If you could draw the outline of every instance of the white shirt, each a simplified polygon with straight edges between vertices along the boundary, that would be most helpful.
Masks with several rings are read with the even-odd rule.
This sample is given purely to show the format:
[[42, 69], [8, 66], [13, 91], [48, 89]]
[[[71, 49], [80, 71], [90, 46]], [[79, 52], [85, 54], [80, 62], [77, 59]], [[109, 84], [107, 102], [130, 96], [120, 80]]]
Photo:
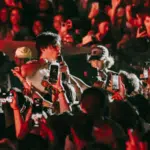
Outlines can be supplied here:
[[46, 92], [45, 87], [43, 87], [41, 83], [45, 76], [47, 79], [49, 77], [49, 73], [50, 71], [48, 69], [44, 68], [41, 69], [37, 70], [35, 74], [32, 76], [30, 76], [26, 77], [26, 81], [31, 85], [32, 85], [38, 90], [43, 93], [47, 93], [47, 90]]

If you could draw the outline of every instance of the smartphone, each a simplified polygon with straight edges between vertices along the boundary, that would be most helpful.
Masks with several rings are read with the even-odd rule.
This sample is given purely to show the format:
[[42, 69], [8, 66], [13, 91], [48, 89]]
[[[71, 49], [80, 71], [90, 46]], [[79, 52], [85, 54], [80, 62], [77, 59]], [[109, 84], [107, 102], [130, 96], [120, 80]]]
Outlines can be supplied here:
[[57, 83], [58, 78], [58, 74], [59, 72], [58, 73], [59, 69], [59, 65], [57, 64], [51, 64], [49, 68], [50, 72], [49, 77], [49, 82], [54, 84]]
[[146, 29], [144, 25], [143, 24], [140, 28], [140, 33], [146, 31]]
[[33, 121], [34, 125], [33, 123], [34, 127], [39, 127], [39, 121], [42, 117], [43, 116], [42, 111], [43, 113], [43, 108], [42, 104], [43, 100], [39, 98], [34, 98], [34, 102], [32, 106], [32, 116], [31, 117], [34, 122]]
[[119, 76], [117, 75], [112, 75], [112, 89], [115, 90], [119, 90]]
[[42, 114], [43, 108], [42, 103], [42, 99], [38, 98], [35, 98], [34, 101], [32, 108], [32, 113], [35, 114]]
[[64, 61], [62, 56], [60, 55], [58, 56], [56, 61], [59, 63], [63, 62]]
[[144, 67], [143, 73], [144, 79], [147, 79], [148, 77], [148, 69], [145, 69]]

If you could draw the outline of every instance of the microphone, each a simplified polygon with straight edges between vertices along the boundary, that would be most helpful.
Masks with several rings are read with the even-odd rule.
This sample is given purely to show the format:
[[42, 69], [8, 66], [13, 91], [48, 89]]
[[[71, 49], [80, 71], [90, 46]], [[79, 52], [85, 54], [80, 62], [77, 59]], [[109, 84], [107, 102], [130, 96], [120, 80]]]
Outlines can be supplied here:
[[64, 60], [62, 56], [63, 55], [59, 55], [57, 58], [56, 62], [60, 64], [61, 67], [64, 63]]
[[[59, 63], [60, 67], [64, 65], [65, 65], [64, 59], [63, 59], [62, 55], [59, 55], [57, 58], [56, 62]], [[67, 79], [66, 74], [64, 73], [62, 73], [62, 81], [66, 81]]]

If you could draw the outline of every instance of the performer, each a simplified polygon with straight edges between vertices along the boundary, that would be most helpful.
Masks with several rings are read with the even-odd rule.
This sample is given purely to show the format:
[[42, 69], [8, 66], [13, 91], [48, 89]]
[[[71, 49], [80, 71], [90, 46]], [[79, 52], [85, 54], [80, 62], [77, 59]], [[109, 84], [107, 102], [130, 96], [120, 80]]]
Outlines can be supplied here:
[[[49, 68], [51, 64], [56, 63], [59, 56], [61, 56], [61, 41], [60, 37], [56, 34], [49, 32], [42, 32], [36, 39], [36, 48], [38, 53], [39, 59], [40, 60], [34, 60], [22, 66], [21, 69], [20, 75], [18, 75], [23, 84], [25, 82], [27, 82], [30, 86], [26, 86], [26, 89], [27, 87], [30, 91], [30, 87], [32, 87], [37, 90], [37, 91], [43, 95], [46, 95], [49, 91], [42, 85], [42, 81], [46, 79], [47, 80], [51, 77], [49, 77], [50, 72]], [[82, 91], [79, 86], [79, 85], [70, 74], [69, 71], [68, 67], [63, 59], [63, 63], [60, 65], [59, 63], [59, 70], [60, 72], [65, 74], [67, 78], [64, 83], [63, 81], [62, 84], [63, 84], [62, 88], [66, 90], [66, 94], [69, 101], [70, 102], [72, 103], [76, 101], [77, 99], [77, 94], [75, 93], [78, 93], [78, 98]], [[53, 102], [56, 101], [56, 94], [52, 94], [52, 100]]]

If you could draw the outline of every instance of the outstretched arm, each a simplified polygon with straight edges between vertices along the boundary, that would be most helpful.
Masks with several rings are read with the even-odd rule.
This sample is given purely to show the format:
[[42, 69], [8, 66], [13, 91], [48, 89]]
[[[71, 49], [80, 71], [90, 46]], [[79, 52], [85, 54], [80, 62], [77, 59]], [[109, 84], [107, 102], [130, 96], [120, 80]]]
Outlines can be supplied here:
[[[11, 101], [10, 105], [13, 110], [14, 114], [15, 125], [16, 131], [16, 137], [18, 138], [22, 138], [29, 132], [28, 123], [30, 117], [28, 117], [28, 121], [27, 118], [25, 122], [24, 120], [20, 113], [20, 109], [17, 102], [18, 96], [17, 98], [17, 94], [14, 90], [10, 91], [13, 93], [12, 103]], [[27, 116], [32, 116], [31, 115], [31, 111], [28, 111]]]

